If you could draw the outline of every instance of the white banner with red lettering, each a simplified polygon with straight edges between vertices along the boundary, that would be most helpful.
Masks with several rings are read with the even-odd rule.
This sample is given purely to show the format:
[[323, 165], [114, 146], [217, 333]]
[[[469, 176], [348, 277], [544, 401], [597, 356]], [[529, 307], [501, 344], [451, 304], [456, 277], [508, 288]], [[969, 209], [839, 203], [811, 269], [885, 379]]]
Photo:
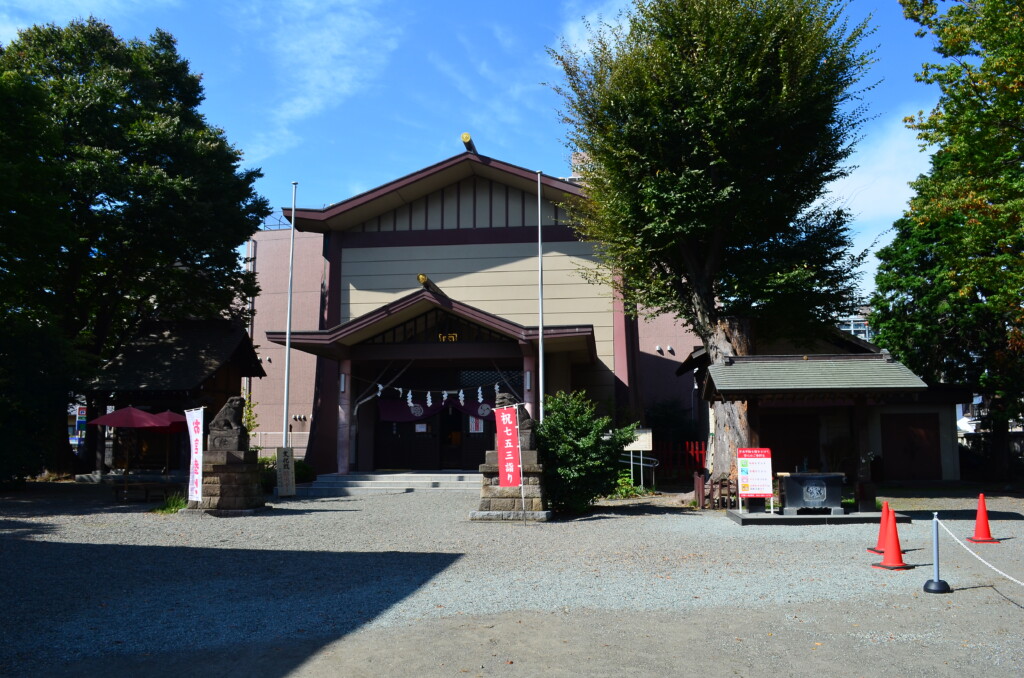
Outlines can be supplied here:
[[203, 433], [204, 421], [203, 408], [188, 410], [184, 412], [188, 429], [190, 445], [189, 478], [188, 501], [200, 501], [202, 497], [202, 468], [203, 446]]
[[518, 427], [517, 406], [494, 409], [496, 425], [496, 437], [499, 486], [504, 487], [516, 487], [521, 486], [521, 460]]

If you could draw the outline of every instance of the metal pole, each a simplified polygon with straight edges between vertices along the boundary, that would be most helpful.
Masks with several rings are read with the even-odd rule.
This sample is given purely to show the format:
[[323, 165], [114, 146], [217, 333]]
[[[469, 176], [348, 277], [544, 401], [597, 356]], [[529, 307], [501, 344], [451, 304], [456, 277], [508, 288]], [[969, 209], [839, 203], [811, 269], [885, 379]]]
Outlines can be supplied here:
[[938, 512], [933, 512], [932, 534], [933, 538], [933, 579], [925, 583], [923, 590], [929, 593], [947, 593], [951, 591], [948, 583], [940, 579], [939, 564], [939, 533]]
[[297, 181], [292, 181], [292, 188], [291, 232], [290, 237], [288, 286], [287, 291], [287, 306], [284, 379], [284, 386], [282, 426], [282, 447], [288, 448], [288, 420], [290, 373], [290, 353], [292, 318], [293, 271], [294, 261], [294, 251], [296, 220], [296, 203]]
[[538, 410], [537, 417], [538, 421], [543, 421], [544, 415], [544, 335], [543, 252], [542, 227], [542, 191], [541, 172], [537, 170], [537, 211], [538, 225], [537, 229], [538, 283], [538, 325], [539, 329], [538, 350], [538, 377], [536, 386], [538, 393]]

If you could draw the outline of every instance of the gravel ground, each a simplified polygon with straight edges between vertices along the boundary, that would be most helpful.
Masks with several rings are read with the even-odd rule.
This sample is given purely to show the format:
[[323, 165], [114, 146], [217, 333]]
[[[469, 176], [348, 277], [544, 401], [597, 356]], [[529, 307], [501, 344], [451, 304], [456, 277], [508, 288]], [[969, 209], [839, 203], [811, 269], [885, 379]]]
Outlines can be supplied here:
[[[697, 512], [683, 508], [678, 497], [627, 503], [607, 502], [586, 518], [542, 524], [469, 522], [478, 498], [468, 493], [421, 492], [399, 495], [280, 501], [266, 514], [243, 518], [163, 516], [147, 512], [153, 504], [114, 504], [102, 488], [54, 485], [0, 494], [0, 600], [5, 601], [0, 632], [0, 676], [201, 676], [580, 675], [706, 675], [971, 676], [1020, 676], [1024, 660], [1024, 586], [991, 570], [941, 531], [941, 575], [955, 590], [949, 595], [924, 594], [921, 586], [932, 577], [931, 510], [961, 539], [973, 534], [977, 496], [891, 496], [892, 506], [915, 517], [898, 531], [910, 572], [871, 568], [881, 558], [865, 551], [877, 541], [878, 525], [740, 527], [717, 511]], [[1011, 578], [1024, 582], [1024, 501], [1018, 493], [990, 493], [987, 503], [996, 544], [970, 547]]]

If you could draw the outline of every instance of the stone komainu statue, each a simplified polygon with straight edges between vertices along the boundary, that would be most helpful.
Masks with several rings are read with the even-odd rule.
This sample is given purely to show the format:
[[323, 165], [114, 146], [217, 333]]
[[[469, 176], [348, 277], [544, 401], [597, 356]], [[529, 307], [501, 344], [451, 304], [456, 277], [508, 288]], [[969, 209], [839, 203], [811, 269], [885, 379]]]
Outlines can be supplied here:
[[[525, 450], [531, 450], [536, 449], [536, 442], [534, 429], [536, 421], [531, 418], [526, 409], [524, 404], [519, 403], [517, 408], [520, 449]], [[509, 407], [517, 405], [517, 401], [513, 395], [508, 393], [496, 393], [495, 408]]]
[[228, 398], [226, 403], [209, 424], [209, 429], [221, 431], [245, 430], [242, 418], [245, 405], [245, 399], [239, 396], [233, 396]]

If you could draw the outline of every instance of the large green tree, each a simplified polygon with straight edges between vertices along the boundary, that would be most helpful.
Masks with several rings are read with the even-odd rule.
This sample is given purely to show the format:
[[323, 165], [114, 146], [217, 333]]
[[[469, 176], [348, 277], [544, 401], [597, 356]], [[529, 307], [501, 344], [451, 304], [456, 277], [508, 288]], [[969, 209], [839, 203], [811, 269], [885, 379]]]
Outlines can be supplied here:
[[[859, 45], [869, 30], [864, 22], [851, 27], [842, 18], [842, 5], [830, 0], [637, 0], [621, 25], [594, 28], [584, 50], [565, 45], [551, 53], [566, 75], [558, 91], [564, 96], [569, 148], [578, 154], [588, 200], [570, 207], [582, 237], [597, 243], [601, 277], [629, 304], [645, 312], [674, 314], [690, 323], [715, 362], [749, 352], [755, 336], [809, 337], [854, 302], [856, 256], [851, 256], [847, 214], [823, 201], [828, 183], [848, 173], [843, 164], [850, 154], [863, 116], [856, 88], [872, 59]], [[748, 426], [744, 405], [715, 405], [715, 474], [729, 474], [736, 447], [745, 445]]]
[[941, 3], [916, 0], [901, 0], [906, 15], [920, 25], [919, 36], [933, 36], [941, 63], [925, 64], [917, 80], [940, 87], [939, 103], [929, 114], [907, 119], [921, 140], [933, 148], [931, 171], [911, 184], [916, 192], [904, 217], [895, 224], [895, 240], [880, 251], [873, 319], [881, 343], [927, 379], [971, 384], [986, 398], [994, 454], [993, 471], [1002, 477], [1009, 469], [1007, 421], [1024, 413], [1024, 148], [1024, 10], [1016, 0], [969, 0]]
[[[239, 269], [236, 250], [258, 227], [270, 208], [252, 187], [260, 171], [240, 169], [241, 154], [198, 111], [204, 95], [199, 76], [191, 73], [170, 35], [157, 29], [148, 41], [123, 41], [106, 25], [93, 18], [64, 26], [32, 26], [0, 50], [0, 112], [3, 116], [0, 141], [0, 322], [19, 327], [20, 347], [3, 345], [5, 365], [0, 367], [0, 383], [22, 383], [6, 358], [35, 362], [42, 382], [62, 391], [55, 400], [65, 402], [100, 362], [112, 356], [147, 318], [245, 316], [243, 300], [257, 291], [253, 276]], [[43, 412], [36, 412], [27, 429], [13, 432], [28, 444]], [[11, 401], [32, 402], [31, 395], [13, 390], [4, 397]], [[62, 359], [54, 360], [41, 347], [61, 346]], [[49, 414], [63, 427], [64, 407]], [[27, 336], [48, 337], [45, 342], [26, 341]], [[11, 455], [11, 436], [4, 451]]]

